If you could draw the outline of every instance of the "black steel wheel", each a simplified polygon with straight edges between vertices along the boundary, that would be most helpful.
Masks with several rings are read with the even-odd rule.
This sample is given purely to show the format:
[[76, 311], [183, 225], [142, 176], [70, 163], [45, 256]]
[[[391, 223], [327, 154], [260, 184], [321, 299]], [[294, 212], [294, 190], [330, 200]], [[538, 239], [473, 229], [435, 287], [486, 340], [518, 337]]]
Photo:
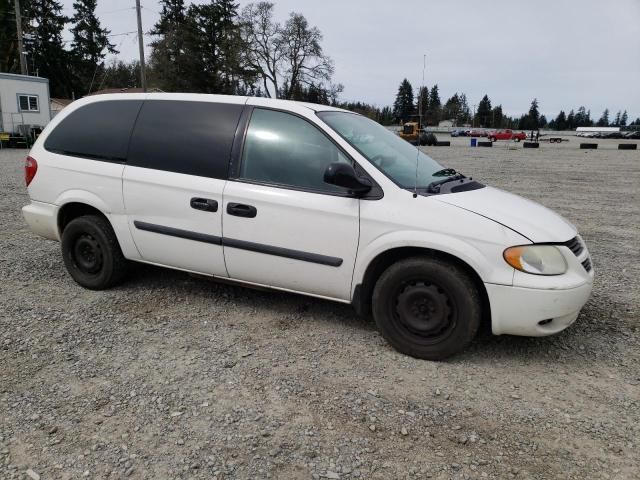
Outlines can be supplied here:
[[75, 281], [83, 287], [96, 290], [105, 289], [120, 283], [125, 277], [127, 270], [127, 262], [123, 255], [112, 227], [104, 217], [97, 215], [86, 215], [74, 219], [67, 224], [62, 233], [61, 246], [65, 265], [69, 273]]
[[87, 274], [94, 274], [100, 271], [103, 265], [103, 259], [102, 250], [99, 242], [91, 235], [87, 233], [83, 233], [76, 238], [73, 249], [71, 253], [72, 259], [79, 270]]
[[481, 318], [481, 304], [480, 295], [474, 283], [464, 271], [455, 265], [439, 258], [415, 257], [397, 262], [388, 268], [380, 277], [374, 288], [372, 303], [373, 315], [377, 325], [385, 339], [398, 351], [414, 357], [432, 360], [441, 360], [461, 351], [468, 346], [478, 330]]

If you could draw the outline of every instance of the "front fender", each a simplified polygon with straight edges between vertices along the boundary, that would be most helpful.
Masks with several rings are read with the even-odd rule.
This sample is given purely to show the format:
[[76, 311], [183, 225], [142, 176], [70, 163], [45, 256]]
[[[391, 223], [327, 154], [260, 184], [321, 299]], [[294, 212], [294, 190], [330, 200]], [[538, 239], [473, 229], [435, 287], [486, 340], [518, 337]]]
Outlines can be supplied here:
[[492, 242], [475, 239], [471, 240], [463, 237], [454, 237], [450, 235], [434, 232], [407, 230], [389, 232], [378, 237], [366, 245], [359, 246], [354, 275], [352, 294], [356, 286], [362, 283], [368, 267], [375, 258], [388, 251], [398, 248], [409, 247], [429, 249], [452, 255], [465, 263], [475, 271], [483, 282], [507, 285], [512, 285], [514, 269], [505, 262], [502, 256], [504, 245], [513, 244], [515, 233], [500, 226], [503, 231], [503, 238], [498, 242]]

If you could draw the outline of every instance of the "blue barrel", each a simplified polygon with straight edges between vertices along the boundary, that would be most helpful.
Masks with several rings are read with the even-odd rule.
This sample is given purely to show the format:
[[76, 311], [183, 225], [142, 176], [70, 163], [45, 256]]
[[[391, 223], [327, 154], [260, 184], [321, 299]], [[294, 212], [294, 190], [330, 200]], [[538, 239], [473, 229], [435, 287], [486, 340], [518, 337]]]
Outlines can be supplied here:
[[476, 147], [477, 145], [477, 139], [475, 138], [471, 138], [470, 141], [470, 146], [472, 147]]

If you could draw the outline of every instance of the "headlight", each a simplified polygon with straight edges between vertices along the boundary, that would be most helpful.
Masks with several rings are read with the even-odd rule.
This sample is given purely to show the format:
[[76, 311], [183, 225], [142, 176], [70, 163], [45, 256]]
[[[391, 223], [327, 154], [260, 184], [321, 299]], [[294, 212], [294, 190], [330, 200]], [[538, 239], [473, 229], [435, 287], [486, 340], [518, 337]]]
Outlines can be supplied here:
[[503, 253], [504, 260], [514, 268], [527, 273], [541, 275], [559, 275], [567, 272], [567, 263], [561, 251], [556, 247], [552, 245], [532, 245], [528, 246], [519, 246], [507, 248]]

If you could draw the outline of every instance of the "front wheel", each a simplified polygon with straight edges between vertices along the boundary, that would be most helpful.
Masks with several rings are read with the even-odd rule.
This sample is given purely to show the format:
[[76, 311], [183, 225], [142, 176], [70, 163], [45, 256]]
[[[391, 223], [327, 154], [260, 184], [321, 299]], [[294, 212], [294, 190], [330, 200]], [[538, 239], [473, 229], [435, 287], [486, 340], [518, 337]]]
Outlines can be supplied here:
[[87, 215], [73, 219], [64, 229], [62, 234], [61, 245], [64, 262], [67, 269], [72, 278], [83, 287], [94, 290], [102, 290], [113, 286], [124, 280], [127, 272], [127, 262], [123, 255], [112, 227], [104, 217], [97, 215]]
[[374, 288], [372, 300], [373, 317], [382, 335], [394, 348], [402, 353], [418, 358], [432, 360], [441, 360], [460, 352], [466, 348], [475, 336], [481, 321], [481, 304], [480, 295], [473, 282], [463, 270], [451, 263], [440, 259], [424, 257], [415, 257], [400, 261], [392, 265], [381, 275]]

